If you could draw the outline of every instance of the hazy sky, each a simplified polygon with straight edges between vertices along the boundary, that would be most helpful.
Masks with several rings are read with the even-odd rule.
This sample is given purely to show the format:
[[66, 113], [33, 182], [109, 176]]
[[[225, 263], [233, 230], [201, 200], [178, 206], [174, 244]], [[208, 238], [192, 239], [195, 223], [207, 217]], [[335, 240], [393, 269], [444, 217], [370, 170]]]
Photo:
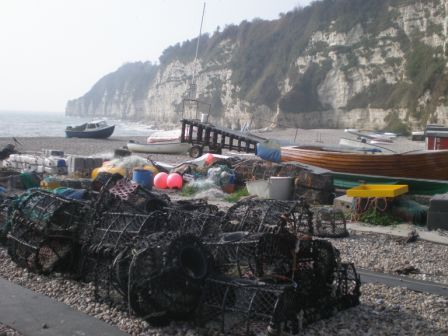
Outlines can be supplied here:
[[[137, 61], [157, 61], [163, 50], [170, 45], [197, 37], [204, 0], [0, 0], [0, 110], [46, 111], [63, 112], [67, 100], [79, 97], [86, 93], [98, 79], [120, 67], [123, 63]], [[271, 19], [298, 6], [306, 6], [312, 0], [207, 0], [203, 32], [214, 32], [217, 26], [223, 27], [227, 24], [237, 24], [244, 20], [250, 20], [254, 18]]]

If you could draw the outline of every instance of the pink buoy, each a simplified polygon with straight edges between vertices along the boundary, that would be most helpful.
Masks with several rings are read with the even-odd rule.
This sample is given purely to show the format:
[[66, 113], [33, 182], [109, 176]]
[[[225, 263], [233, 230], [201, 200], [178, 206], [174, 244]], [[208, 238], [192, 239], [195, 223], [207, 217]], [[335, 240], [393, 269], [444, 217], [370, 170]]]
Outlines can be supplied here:
[[167, 187], [167, 182], [168, 174], [165, 172], [160, 172], [156, 174], [153, 181], [154, 186], [159, 189], [166, 189]]
[[214, 155], [210, 153], [207, 153], [205, 156], [204, 162], [205, 160], [206, 165], [211, 165], [215, 159]]
[[181, 175], [177, 173], [170, 173], [167, 178], [167, 182], [168, 188], [173, 189], [182, 189], [183, 183], [183, 179]]

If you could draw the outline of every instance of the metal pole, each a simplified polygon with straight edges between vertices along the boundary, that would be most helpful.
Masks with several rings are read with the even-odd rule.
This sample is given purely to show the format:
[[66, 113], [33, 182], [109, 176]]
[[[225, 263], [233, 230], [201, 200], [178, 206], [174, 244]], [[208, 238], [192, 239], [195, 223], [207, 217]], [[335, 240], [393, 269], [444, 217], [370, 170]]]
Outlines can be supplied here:
[[192, 80], [193, 85], [195, 83], [196, 69], [196, 63], [198, 55], [199, 45], [200, 40], [202, 31], [203, 21], [205, 12], [206, 4], [205, 2], [204, 2], [202, 15], [200, 27], [199, 34], [197, 42], [196, 50], [195, 54], [194, 63], [193, 73]]

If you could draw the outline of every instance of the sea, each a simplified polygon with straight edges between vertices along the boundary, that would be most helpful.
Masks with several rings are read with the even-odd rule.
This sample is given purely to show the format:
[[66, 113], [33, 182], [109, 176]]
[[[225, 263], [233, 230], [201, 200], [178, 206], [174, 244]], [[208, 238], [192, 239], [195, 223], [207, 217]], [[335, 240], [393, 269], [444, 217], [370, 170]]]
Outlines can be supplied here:
[[[65, 130], [66, 126], [76, 126], [92, 120], [92, 118], [75, 117], [67, 116], [63, 113], [15, 111], [0, 111], [0, 137], [37, 137], [41, 136], [50, 137], [65, 137]], [[156, 130], [154, 126], [148, 123], [142, 122], [133, 122], [102, 118], [97, 118], [105, 120], [110, 125], [116, 125], [113, 136], [148, 136]]]

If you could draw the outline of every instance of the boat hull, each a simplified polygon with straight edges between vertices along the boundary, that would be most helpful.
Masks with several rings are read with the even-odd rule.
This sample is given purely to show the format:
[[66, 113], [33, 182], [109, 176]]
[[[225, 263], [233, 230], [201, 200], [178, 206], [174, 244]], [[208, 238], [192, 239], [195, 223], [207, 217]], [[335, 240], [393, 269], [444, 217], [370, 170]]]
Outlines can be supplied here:
[[114, 125], [105, 128], [93, 130], [89, 131], [89, 130], [84, 131], [66, 130], [66, 137], [69, 138], [89, 138], [102, 139], [110, 137], [113, 134], [115, 127]]
[[409, 185], [409, 194], [422, 195], [431, 195], [447, 193], [448, 191], [448, 181], [409, 178], [397, 177], [392, 177], [369, 175], [354, 174], [337, 172], [332, 172], [334, 187], [338, 189], [349, 189], [364, 184], [400, 184]]
[[127, 145], [128, 150], [132, 152], [144, 153], [165, 154], [184, 154], [188, 152], [191, 148], [191, 144], [178, 142], [176, 143], [157, 143], [145, 144], [133, 142], [129, 142]]
[[397, 154], [372, 154], [339, 152], [297, 147], [281, 147], [281, 161], [287, 162], [290, 161], [299, 162], [320, 167], [337, 172], [397, 177], [419, 178], [424, 179], [448, 180], [448, 150], [432, 151], [420, 151]]

